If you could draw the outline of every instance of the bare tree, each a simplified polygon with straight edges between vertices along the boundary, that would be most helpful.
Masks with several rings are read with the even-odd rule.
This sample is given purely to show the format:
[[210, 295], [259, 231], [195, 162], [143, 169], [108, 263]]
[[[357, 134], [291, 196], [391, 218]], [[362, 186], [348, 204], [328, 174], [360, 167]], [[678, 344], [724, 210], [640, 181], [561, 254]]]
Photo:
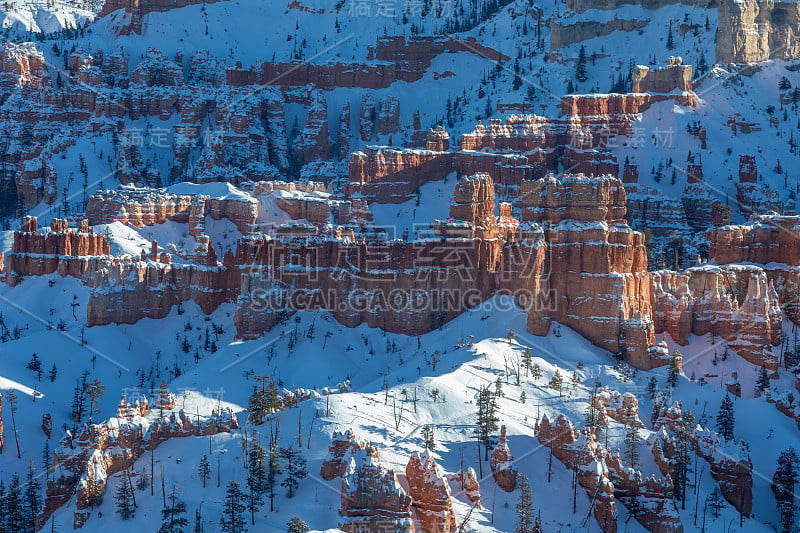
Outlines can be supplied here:
[[18, 459], [21, 459], [21, 454], [18, 437], [18, 432], [16, 426], [15, 419], [15, 415], [17, 408], [17, 397], [16, 393], [12, 390], [8, 390], [6, 395], [8, 400], [11, 412], [12, 419], [12, 423], [14, 434], [16, 446], [18, 454]]

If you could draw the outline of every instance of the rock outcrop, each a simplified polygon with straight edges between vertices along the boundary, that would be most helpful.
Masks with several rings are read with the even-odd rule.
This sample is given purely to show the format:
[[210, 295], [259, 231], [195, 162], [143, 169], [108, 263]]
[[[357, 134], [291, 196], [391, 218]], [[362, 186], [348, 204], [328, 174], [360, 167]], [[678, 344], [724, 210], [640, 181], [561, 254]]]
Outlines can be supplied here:
[[716, 61], [727, 63], [751, 63], [763, 61], [773, 58], [795, 58], [800, 56], [800, 44], [797, 39], [800, 29], [800, 9], [796, 3], [788, 2], [773, 2], [761, 0], [722, 0], [719, 4], [718, 12], [719, 22], [716, 39]]
[[125, 469], [146, 451], [152, 450], [169, 439], [191, 436], [213, 435], [238, 429], [236, 417], [229, 408], [216, 408], [210, 413], [202, 416], [174, 410], [174, 394], [171, 402], [166, 398], [158, 404], [167, 412], [160, 418], [147, 417], [149, 405], [145, 397], [131, 406], [123, 396], [118, 407], [117, 417], [111, 418], [100, 424], [84, 425], [79, 434], [74, 436], [67, 432], [54, 452], [50, 478], [47, 483], [44, 509], [37, 519], [38, 526], [42, 527], [56, 510], [75, 496], [76, 500], [73, 527], [77, 529], [83, 526], [90, 517], [90, 510], [101, 498], [110, 476]]
[[89, 198], [86, 213], [91, 225], [112, 223], [116, 221], [139, 228], [162, 223], [168, 220], [189, 224], [189, 234], [194, 235], [203, 234], [205, 216], [209, 216], [216, 220], [226, 218], [233, 222], [243, 235], [254, 234], [258, 212], [258, 201], [229, 185], [224, 193], [217, 197], [201, 194], [174, 194], [165, 189], [142, 188], [133, 186], [122, 186], [115, 190], [98, 191]]
[[423, 533], [448, 533], [456, 531], [456, 519], [452, 508], [450, 488], [448, 483], [434, 459], [426, 450], [422, 453], [414, 452], [410, 457], [405, 472], [413, 507]]
[[84, 219], [77, 228], [69, 229], [66, 219], [52, 219], [49, 230], [39, 232], [37, 218], [29, 216], [23, 220], [21, 231], [14, 232], [14, 239], [11, 250], [5, 257], [4, 269], [7, 283], [15, 285], [26, 276], [39, 276], [55, 273], [81, 278], [92, 268], [93, 260], [96, 256], [108, 256], [111, 247], [104, 236], [94, 233]]
[[356, 450], [350, 459], [341, 481], [341, 518], [338, 528], [347, 533], [358, 533], [362, 531], [383, 531], [388, 530], [400, 533], [414, 533], [415, 529], [412, 518], [412, 499], [401, 486], [394, 471], [384, 469], [380, 462], [377, 451], [369, 444], [363, 448]]
[[572, 423], [562, 414], [552, 423], [546, 415], [536, 423], [537, 437], [542, 444], [550, 448], [554, 456], [568, 468], [576, 473], [578, 482], [587, 492], [594, 502], [592, 509], [595, 518], [603, 531], [612, 532], [617, 531], [616, 502], [617, 497], [625, 504], [631, 498], [637, 498], [642, 505], [642, 512], [635, 518], [649, 531], [681, 533], [683, 529], [678, 512], [673, 501], [673, 486], [670, 476], [659, 480], [653, 476], [645, 480], [640, 472], [623, 465], [619, 453], [611, 454], [596, 442], [593, 432], [576, 433]]
[[500, 488], [507, 492], [512, 492], [515, 490], [517, 481], [517, 473], [513, 466], [514, 460], [509, 448], [506, 435], [506, 427], [502, 426], [500, 432], [500, 437], [490, 456], [490, 466], [494, 480]]
[[[695, 452], [708, 463], [713, 478], [718, 482], [723, 495], [730, 504], [747, 517], [752, 513], [752, 466], [747, 445], [743, 442], [726, 442], [715, 432], [699, 426], [689, 429], [688, 438]], [[656, 462], [664, 475], [673, 475], [674, 464], [672, 460], [678, 449], [675, 434], [684, 417], [680, 401], [670, 406], [663, 398], [659, 398], [654, 406], [653, 421], [653, 434], [650, 442]]]
[[[667, 332], [678, 344], [686, 344], [690, 333], [704, 335], [709, 333], [725, 340], [728, 346], [750, 363], [776, 371], [779, 359], [772, 352], [771, 347], [781, 343], [781, 328], [784, 316], [775, 287], [763, 269], [752, 265], [727, 265], [723, 267], [706, 266], [694, 267], [680, 273], [661, 271], [652, 273], [653, 281], [654, 322], [656, 333]], [[722, 356], [709, 351], [708, 357]]]

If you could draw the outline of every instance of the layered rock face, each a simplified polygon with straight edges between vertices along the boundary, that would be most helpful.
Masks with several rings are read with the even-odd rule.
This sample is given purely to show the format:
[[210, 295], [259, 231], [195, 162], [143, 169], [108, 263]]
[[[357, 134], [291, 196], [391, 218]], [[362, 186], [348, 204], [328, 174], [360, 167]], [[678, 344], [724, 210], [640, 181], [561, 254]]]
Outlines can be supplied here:
[[716, 61], [728, 63], [748, 63], [764, 61], [776, 57], [799, 57], [800, 49], [797, 37], [800, 32], [800, 10], [795, 2], [777, 2], [758, 0], [722, 0], [719, 5], [719, 24], [716, 41]]
[[593, 0], [567, 0], [566, 4], [566, 8], [580, 13], [590, 9], [613, 10], [630, 5], [643, 7], [647, 9], [656, 9], [666, 5], [673, 4], [696, 5], [700, 7], [706, 8], [713, 4], [711, 0], [603, 0], [599, 1]]
[[[743, 442], [726, 442], [715, 432], [698, 425], [688, 432], [688, 438], [695, 452], [709, 464], [712, 477], [718, 482], [723, 495], [730, 504], [747, 517], [752, 513], [752, 472], [753, 468], [747, 445]], [[675, 434], [683, 418], [681, 402], [670, 405], [662, 398], [658, 398], [653, 413], [653, 428], [654, 432], [651, 443], [655, 460], [663, 474], [674, 476], [674, 464], [673, 459], [678, 449]]]
[[[607, 176], [592, 178], [581, 176], [565, 176], [561, 181], [552, 176], [533, 182], [522, 182], [522, 219], [542, 224], [548, 246], [546, 286], [552, 299], [550, 309], [529, 312], [528, 329], [535, 333], [547, 332], [550, 319], [569, 325], [596, 344], [610, 351], [624, 350], [627, 359], [638, 368], [651, 368], [665, 363], [650, 356], [648, 350], [654, 343], [650, 296], [650, 278], [647, 272], [647, 258], [643, 235], [630, 229], [625, 220], [626, 202], [625, 190], [618, 178]], [[588, 294], [601, 296], [585, 298]]]
[[632, 74], [632, 93], [669, 93], [673, 91], [692, 92], [692, 65], [683, 65], [681, 58], [670, 57], [666, 67], [654, 69], [639, 64], [635, 67]]
[[67, 432], [53, 452], [52, 476], [47, 483], [44, 509], [37, 519], [38, 527], [42, 527], [56, 510], [68, 502], [74, 495], [76, 499], [73, 527], [77, 529], [83, 526], [91, 514], [91, 508], [102, 498], [109, 476], [126, 469], [140, 456], [172, 438], [211, 435], [238, 429], [237, 419], [231, 410], [215, 408], [210, 414], [202, 416], [188, 415], [182, 410], [173, 411], [175, 398], [172, 394], [171, 400], [167, 398], [160, 399], [159, 404], [166, 413], [163, 417], [152, 420], [144, 416], [150, 411], [146, 397], [131, 407], [123, 396], [118, 408], [117, 416], [100, 424], [84, 425], [80, 433], [74, 436]]
[[448, 533], [456, 531], [456, 519], [452, 508], [450, 487], [434, 458], [426, 451], [422, 453], [414, 452], [410, 457], [405, 472], [413, 507], [423, 533]]
[[442, 128], [427, 133], [426, 150], [371, 147], [351, 155], [346, 193], [350, 195], [360, 193], [372, 201], [383, 203], [399, 203], [412, 198], [415, 191], [426, 182], [442, 179], [454, 171], [464, 175], [488, 173], [499, 187], [512, 192], [517, 191], [522, 181], [542, 178], [560, 165], [576, 173], [594, 174], [617, 173], [618, 164], [612, 153], [603, 146], [610, 135], [631, 135], [634, 115], [644, 110], [655, 97], [647, 94], [634, 95], [613, 95], [567, 96], [562, 98], [562, 111], [566, 116], [560, 120], [527, 114], [509, 115], [505, 122], [491, 118], [486, 125], [479, 121], [474, 130], [461, 136], [458, 150], [449, 150], [449, 135]]
[[278, 237], [247, 240], [239, 242], [235, 262], [244, 269], [242, 292], [234, 319], [238, 337], [253, 338], [272, 328], [281, 317], [300, 309], [328, 309], [342, 325], [354, 326], [363, 323], [406, 334], [420, 334], [433, 329], [494, 294], [499, 288], [498, 278], [505, 245], [494, 214], [494, 185], [488, 176], [464, 177], [459, 184], [452, 211], [453, 218], [435, 226], [444, 239], [408, 241], [345, 231], [331, 232], [312, 226], [279, 228]]
[[247, 235], [253, 234], [258, 216], [258, 201], [241, 194], [232, 194], [217, 198], [204, 195], [174, 194], [162, 189], [139, 188], [132, 186], [122, 186], [115, 190], [98, 191], [89, 198], [86, 213], [91, 225], [108, 224], [116, 221], [138, 227], [160, 224], [168, 220], [189, 224], [189, 234], [198, 235], [203, 233], [205, 216], [210, 216], [216, 220], [226, 218], [235, 224], [242, 234]]
[[593, 38], [608, 35], [616, 31], [621, 31], [630, 32], [639, 30], [647, 26], [648, 21], [635, 19], [624, 19], [615, 17], [614, 19], [606, 22], [596, 21], [581, 21], [569, 24], [565, 24], [554, 19], [550, 24], [550, 50], [554, 51], [569, 45]]
[[232, 86], [257, 85], [304, 86], [312, 84], [324, 90], [330, 90], [339, 87], [386, 88], [396, 81], [414, 82], [419, 80], [430, 66], [433, 58], [442, 53], [465, 52], [494, 60], [509, 61], [509, 57], [476, 41], [472, 36], [463, 39], [448, 37], [412, 36], [408, 38], [401, 36], [383, 36], [378, 38], [374, 50], [363, 63], [343, 63], [331, 62], [322, 64], [300, 61], [280, 63], [265, 62], [246, 71], [239, 66], [226, 72], [227, 83]]
[[667, 332], [678, 344], [687, 344], [689, 332], [698, 335], [712, 334], [721, 338], [744, 359], [758, 366], [764, 366], [773, 371], [777, 370], [778, 358], [772, 352], [771, 347], [781, 343], [781, 328], [784, 316], [774, 284], [769, 280], [765, 271], [757, 266], [727, 265], [723, 267], [704, 266], [691, 268], [681, 273], [662, 271], [652, 273], [653, 279], [653, 293], [654, 321], [656, 333]]
[[111, 247], [104, 236], [94, 233], [85, 220], [75, 229], [68, 228], [66, 219], [52, 219], [49, 231], [38, 232], [36, 217], [26, 217], [23, 221], [22, 230], [14, 233], [12, 249], [5, 257], [4, 267], [7, 283], [14, 285], [26, 276], [40, 276], [57, 272], [61, 274], [81, 278], [91, 267], [94, 258], [98, 256], [108, 256]]
[[[204, 313], [209, 314], [223, 302], [236, 300], [239, 293], [240, 270], [233, 263], [233, 255], [228, 251], [221, 266], [213, 258], [202, 265], [190, 264], [173, 264], [161, 258], [138, 261], [114, 261], [100, 269], [92, 269], [84, 280], [91, 289], [90, 297], [87, 307], [87, 326], [114, 323], [134, 323], [143, 318], [165, 318], [173, 306], [189, 300], [195, 301]], [[207, 251], [209, 258], [213, 252], [213, 248]]]

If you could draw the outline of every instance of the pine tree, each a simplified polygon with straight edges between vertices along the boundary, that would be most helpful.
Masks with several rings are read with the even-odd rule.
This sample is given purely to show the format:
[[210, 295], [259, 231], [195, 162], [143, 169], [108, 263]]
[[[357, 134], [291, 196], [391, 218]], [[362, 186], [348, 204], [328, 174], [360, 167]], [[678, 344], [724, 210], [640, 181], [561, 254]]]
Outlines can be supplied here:
[[55, 363], [53, 363], [53, 365], [48, 375], [49, 378], [52, 383], [56, 380], [58, 371]]
[[426, 447], [429, 450], [434, 450], [435, 446], [435, 441], [433, 429], [432, 425], [424, 425], [421, 429], [421, 434]]
[[522, 365], [526, 370], [526, 374], [530, 375], [529, 374], [532, 369], [532, 352], [530, 348], [526, 347], [523, 351], [522, 358]]
[[184, 527], [188, 526], [188, 519], [184, 516], [186, 513], [186, 506], [184, 502], [177, 497], [177, 490], [174, 484], [167, 505], [161, 510], [162, 519], [162, 523], [157, 533], [184, 533]]
[[491, 444], [491, 436], [498, 428], [498, 424], [499, 420], [496, 415], [496, 398], [487, 387], [481, 387], [478, 393], [477, 406], [478, 410], [477, 415], [477, 433], [481, 442], [484, 446], [485, 452], [485, 460], [488, 460], [488, 449]]
[[128, 520], [134, 517], [135, 513], [135, 508], [133, 504], [133, 494], [128, 480], [120, 480], [115, 495], [115, 512], [120, 515], [121, 520]]
[[559, 396], [561, 396], [563, 382], [563, 378], [560, 373], [560, 372], [557, 368], [554, 374], [549, 383], [550, 388], [559, 392]]
[[721, 404], [719, 412], [716, 418], [716, 424], [717, 430], [722, 438], [726, 440], [732, 440], [734, 437], [734, 426], [735, 420], [733, 403], [729, 395], [726, 394]]
[[23, 510], [23, 518], [25, 526], [25, 530], [32, 533], [36, 530], [36, 518], [41, 510], [42, 506], [39, 496], [41, 487], [39, 482], [35, 475], [33, 461], [31, 460], [28, 468], [26, 482]]
[[277, 477], [280, 472], [280, 468], [278, 456], [278, 447], [274, 439], [270, 442], [267, 466], [266, 491], [270, 501], [270, 512], [274, 512], [274, 503], [275, 489], [277, 481]]
[[23, 531], [23, 513], [20, 480], [18, 475], [15, 471], [12, 475], [8, 490], [5, 499], [6, 525], [6, 529], [11, 532]]
[[192, 529], [192, 533], [203, 533], [203, 525], [201, 512], [199, 508], [195, 510], [195, 515], [194, 524]]
[[670, 21], [667, 40], [666, 47], [668, 50], [672, 50], [675, 46], [674, 43], [674, 39], [673, 35], [671, 22]]
[[210, 476], [210, 464], [206, 455], [204, 454], [199, 464], [198, 470], [198, 474], [201, 478], [203, 484], [203, 488], [206, 488], [206, 483]]
[[102, 383], [99, 378], [95, 378], [93, 381], [86, 385], [85, 393], [89, 398], [90, 402], [89, 409], [89, 423], [92, 423], [93, 414], [100, 412], [97, 408], [97, 402], [104, 397], [106, 388]]
[[287, 496], [292, 499], [301, 480], [307, 476], [306, 461], [301, 452], [291, 447], [281, 447], [279, 451], [279, 455], [285, 462], [285, 470], [286, 476], [280, 485], [287, 489]]
[[531, 377], [535, 380], [539, 379], [543, 375], [541, 367], [536, 363], [532, 363], [534, 364], [530, 367]]
[[793, 530], [797, 508], [795, 502], [795, 486], [798, 480], [798, 465], [799, 461], [797, 452], [793, 447], [786, 450], [782, 451], [778, 459], [778, 463], [777, 470], [773, 478], [773, 489], [780, 518], [781, 528], [784, 533], [788, 533]]
[[504, 397], [502, 382], [501, 378], [499, 377], [498, 377], [495, 382], [495, 395], [500, 398]]
[[518, 480], [520, 491], [520, 497], [516, 508], [518, 524], [514, 531], [517, 533], [533, 533], [535, 525], [534, 510], [530, 485], [527, 476], [523, 474], [518, 476]]
[[761, 393], [770, 388], [770, 380], [768, 372], [765, 367], [766, 366], [761, 366], [757, 380], [756, 385], [756, 390]]
[[720, 510], [724, 508], [726, 504], [722, 493], [718, 485], [712, 493], [708, 496], [707, 501], [708, 506], [712, 509], [712, 515], [715, 519], [719, 518], [720, 514]]
[[588, 428], [593, 428], [595, 432], [595, 437], [599, 439], [606, 425], [605, 417], [602, 410], [597, 408], [596, 401], [595, 399], [600, 385], [599, 381], [596, 381], [593, 390], [592, 394], [589, 400], [589, 404], [586, 409], [585, 414], [585, 423]]
[[676, 498], [681, 501], [682, 508], [685, 508], [687, 494], [689, 475], [692, 470], [691, 465], [691, 451], [690, 436], [694, 426], [694, 415], [689, 411], [683, 411], [681, 419], [676, 427], [677, 447], [676, 453], [673, 459], [673, 465], [674, 477], [673, 481]]
[[586, 69], [586, 62], [587, 62], [585, 46], [582, 45], [579, 51], [579, 54], [576, 63], [575, 77], [577, 81], [582, 82], [587, 81], [588, 77]]
[[229, 481], [227, 485], [225, 501], [224, 502], [222, 515], [220, 519], [221, 530], [227, 533], [240, 533], [245, 531], [245, 520], [243, 514], [245, 510], [245, 506], [243, 502], [244, 496], [240, 488], [240, 483], [233, 481]]
[[248, 496], [247, 502], [249, 510], [251, 514], [251, 524], [254, 524], [254, 515], [259, 506], [263, 505], [267, 482], [267, 455], [263, 447], [259, 442], [257, 434], [253, 432], [252, 442], [248, 454], [248, 474], [247, 478]]
[[634, 422], [626, 423], [626, 433], [624, 441], [624, 448], [625, 458], [629, 466], [636, 468], [640, 465], [640, 453], [639, 448], [642, 440], [640, 434], [638, 425]]
[[676, 387], [678, 381], [679, 371], [679, 362], [682, 355], [676, 350], [674, 353], [669, 365], [667, 381], [670, 387]]
[[308, 533], [310, 530], [310, 528], [306, 522], [295, 516], [287, 523], [287, 533]]
[[648, 382], [647, 389], [646, 389], [649, 397], [652, 401], [654, 399], [658, 391], [658, 385], [657, 380], [655, 376], [652, 376]]

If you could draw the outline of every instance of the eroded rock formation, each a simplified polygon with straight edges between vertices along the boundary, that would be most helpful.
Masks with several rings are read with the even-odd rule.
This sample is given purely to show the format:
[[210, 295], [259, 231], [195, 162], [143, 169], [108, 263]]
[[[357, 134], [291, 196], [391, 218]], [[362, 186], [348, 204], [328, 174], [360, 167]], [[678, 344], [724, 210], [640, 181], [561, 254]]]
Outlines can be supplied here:
[[448, 533], [456, 531], [456, 519], [452, 508], [450, 488], [448, 483], [434, 459], [426, 450], [422, 453], [414, 452], [410, 457], [405, 472], [413, 507], [423, 533]]

